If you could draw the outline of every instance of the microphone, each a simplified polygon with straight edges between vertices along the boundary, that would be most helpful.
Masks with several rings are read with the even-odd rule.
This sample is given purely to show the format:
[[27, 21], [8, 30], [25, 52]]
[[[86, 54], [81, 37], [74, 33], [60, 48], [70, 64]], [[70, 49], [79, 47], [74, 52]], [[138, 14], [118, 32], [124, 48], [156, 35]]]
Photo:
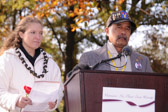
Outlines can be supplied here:
[[67, 76], [70, 77], [75, 71], [80, 70], [89, 70], [91, 68], [89, 66], [85, 64], [80, 63], [76, 65], [71, 71], [67, 73]]
[[93, 66], [92, 65], [91, 70], [93, 70], [99, 66], [101, 64], [109, 61], [114, 60], [118, 58], [121, 58], [121, 56], [130, 56], [132, 52], [132, 51], [131, 47], [127, 46], [125, 46], [122, 50], [122, 52], [116, 56], [116, 57], [103, 60], [102, 60]]
[[126, 46], [122, 49], [122, 53], [121, 54], [126, 56], [130, 56], [132, 53], [132, 48], [128, 46]]
[[121, 57], [123, 55], [119, 54], [116, 56], [116, 57], [103, 60], [102, 60], [93, 66], [92, 65], [91, 70], [93, 70], [99, 66], [101, 64], [109, 61], [114, 60]]

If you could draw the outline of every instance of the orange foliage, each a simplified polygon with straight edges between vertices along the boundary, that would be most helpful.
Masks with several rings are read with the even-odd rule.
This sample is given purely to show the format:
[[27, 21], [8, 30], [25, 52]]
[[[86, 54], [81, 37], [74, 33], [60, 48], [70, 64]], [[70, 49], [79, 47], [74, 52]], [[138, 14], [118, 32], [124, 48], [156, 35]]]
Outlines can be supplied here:
[[118, 10], [122, 10], [121, 4], [126, 0], [118, 0], [117, 3], [118, 4], [113, 7], [120, 9]]
[[[78, 24], [83, 23], [81, 22], [89, 21], [89, 17], [92, 16], [93, 16], [93, 12], [94, 12], [92, 8], [95, 6], [92, 4], [96, 2], [93, 2], [97, 0], [91, 0], [93, 1], [87, 0], [37, 0], [39, 4], [37, 5], [36, 5], [34, 13], [36, 13], [39, 17], [43, 18], [44, 16], [48, 17], [53, 14], [51, 13], [53, 12], [57, 12], [59, 7], [60, 8], [62, 8], [60, 9], [66, 13], [63, 14], [67, 14], [67, 17], [74, 18], [74, 21], [77, 20], [79, 21], [76, 21], [76, 25], [71, 25], [71, 26], [73, 30], [71, 31], [75, 31], [78, 27]], [[74, 7], [73, 11], [72, 9], [71, 11], [70, 7]], [[39, 3], [40, 2], [42, 3]]]
[[51, 1], [49, 0], [43, 0], [47, 3], [49, 3]]
[[126, 0], [119, 0], [118, 3], [121, 4]]
[[55, 6], [57, 6], [57, 4], [58, 6], [57, 1], [54, 1], [52, 5]]

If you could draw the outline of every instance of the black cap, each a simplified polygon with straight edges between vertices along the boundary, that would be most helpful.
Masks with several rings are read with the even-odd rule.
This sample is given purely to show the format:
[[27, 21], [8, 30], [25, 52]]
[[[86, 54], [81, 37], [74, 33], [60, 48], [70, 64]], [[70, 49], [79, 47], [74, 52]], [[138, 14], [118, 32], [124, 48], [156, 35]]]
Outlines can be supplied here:
[[131, 23], [131, 33], [133, 33], [136, 29], [136, 25], [132, 20], [128, 14], [127, 12], [123, 11], [120, 11], [112, 13], [110, 17], [108, 19], [106, 23], [106, 27], [110, 27], [113, 23], [114, 24], [127, 21]]

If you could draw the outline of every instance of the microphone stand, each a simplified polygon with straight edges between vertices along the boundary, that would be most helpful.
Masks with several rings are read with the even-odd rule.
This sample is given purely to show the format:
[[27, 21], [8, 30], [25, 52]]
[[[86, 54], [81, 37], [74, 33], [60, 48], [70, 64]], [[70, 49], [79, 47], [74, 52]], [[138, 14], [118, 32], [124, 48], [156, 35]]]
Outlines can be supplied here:
[[97, 66], [101, 64], [109, 61], [114, 60], [118, 58], [121, 58], [122, 54], [121, 53], [116, 56], [116, 57], [103, 60], [102, 60], [98, 63], [91, 67], [91, 70], [95, 70], [93, 69], [97, 68]]

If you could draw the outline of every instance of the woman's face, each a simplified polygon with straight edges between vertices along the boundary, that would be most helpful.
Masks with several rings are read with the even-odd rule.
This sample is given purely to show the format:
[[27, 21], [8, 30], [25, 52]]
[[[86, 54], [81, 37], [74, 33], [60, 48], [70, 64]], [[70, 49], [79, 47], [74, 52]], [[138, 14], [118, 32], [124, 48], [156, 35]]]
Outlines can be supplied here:
[[30, 51], [35, 51], [36, 49], [40, 47], [43, 37], [43, 35], [42, 37], [43, 33], [42, 29], [43, 29], [41, 24], [39, 23], [29, 23], [27, 26], [26, 30], [23, 34], [23, 32], [19, 32], [19, 34], [22, 39], [22, 44], [27, 51], [32, 52]]

